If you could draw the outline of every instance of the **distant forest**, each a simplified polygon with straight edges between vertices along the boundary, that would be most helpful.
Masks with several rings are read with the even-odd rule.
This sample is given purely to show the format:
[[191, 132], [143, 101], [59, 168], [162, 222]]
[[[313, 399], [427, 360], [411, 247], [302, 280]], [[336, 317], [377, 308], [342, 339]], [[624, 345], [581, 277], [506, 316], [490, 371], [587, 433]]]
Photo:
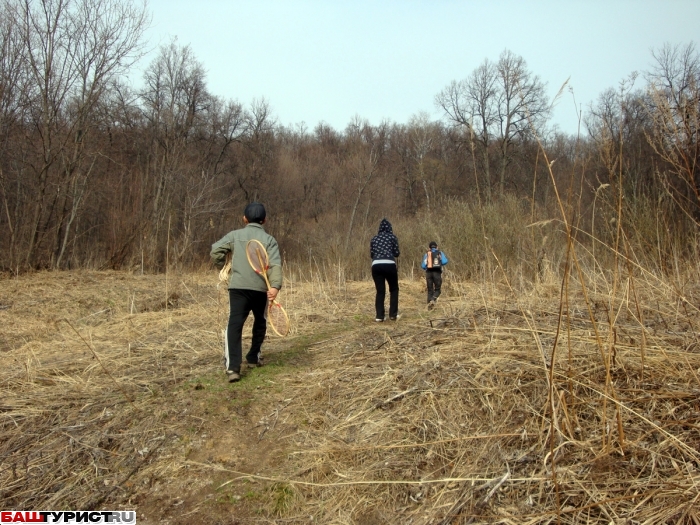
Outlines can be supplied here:
[[265, 203], [270, 217], [268, 230], [277, 236], [287, 261], [351, 260], [366, 255], [367, 241], [383, 216], [402, 223], [455, 221], [454, 206], [496, 210], [501, 202], [515, 203], [524, 213], [511, 221], [562, 219], [562, 215], [585, 236], [603, 237], [623, 209], [652, 218], [646, 232], [663, 231], [676, 255], [696, 256], [700, 203], [698, 116], [700, 105], [700, 57], [694, 43], [668, 44], [652, 52], [653, 68], [614, 85], [583, 111], [580, 136], [565, 135], [552, 127], [546, 86], [519, 55], [506, 49], [495, 62], [487, 60], [434, 95], [443, 118], [436, 122], [419, 113], [405, 123], [384, 122], [375, 126], [358, 117], [340, 131], [322, 123], [313, 129], [280, 126], [264, 98], [247, 105], [212, 95], [207, 88], [205, 68], [188, 46], [172, 41], [146, 66], [142, 91], [129, 88], [124, 76], [142, 55], [144, 30], [150, 19], [144, 7], [126, 0], [7, 0], [2, 7], [0, 25], [0, 270], [14, 274], [39, 269], [124, 269], [159, 273], [168, 267], [186, 269], [206, 266], [211, 243], [239, 224], [245, 204], [254, 200]]

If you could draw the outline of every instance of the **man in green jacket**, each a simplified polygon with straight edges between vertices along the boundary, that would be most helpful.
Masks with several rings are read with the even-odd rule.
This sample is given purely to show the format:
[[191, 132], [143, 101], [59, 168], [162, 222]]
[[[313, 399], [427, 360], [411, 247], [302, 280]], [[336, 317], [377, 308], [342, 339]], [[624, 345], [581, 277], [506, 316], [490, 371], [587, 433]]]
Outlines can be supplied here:
[[[245, 358], [249, 367], [262, 366], [261, 346], [266, 335], [266, 316], [268, 301], [274, 300], [282, 286], [283, 279], [281, 261], [278, 245], [276, 239], [264, 231], [263, 225], [266, 219], [266, 210], [261, 203], [254, 202], [246, 206], [243, 219], [245, 227], [231, 232], [212, 245], [211, 258], [218, 269], [223, 268], [228, 254], [232, 252], [231, 275], [228, 286], [230, 305], [230, 312], [226, 335], [225, 357], [228, 382], [240, 381], [242, 358], [242, 328], [251, 310], [254, 316], [251, 347]], [[268, 291], [264, 279], [253, 270], [248, 261], [246, 254], [246, 242], [253, 239], [260, 241], [267, 252], [269, 260], [268, 278], [271, 286]]]

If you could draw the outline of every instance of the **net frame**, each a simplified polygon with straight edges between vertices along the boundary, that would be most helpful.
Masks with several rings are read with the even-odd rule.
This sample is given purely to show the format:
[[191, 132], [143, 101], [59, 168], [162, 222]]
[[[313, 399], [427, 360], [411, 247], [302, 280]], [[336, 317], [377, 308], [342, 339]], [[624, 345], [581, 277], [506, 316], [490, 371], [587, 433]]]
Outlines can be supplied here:
[[223, 268], [220, 270], [219, 275], [219, 280], [223, 283], [227, 283], [230, 279], [232, 267], [230, 257], [229, 257], [226, 262]]
[[290, 328], [289, 318], [285, 310], [280, 303], [275, 300], [269, 302], [268, 307], [267, 317], [274, 332], [281, 337], [288, 335]]
[[[246, 243], [246, 256], [250, 265], [256, 273], [266, 278], [266, 273], [269, 268], [269, 258], [265, 249], [261, 242], [253, 238]], [[269, 288], [269, 281], [268, 283], [267, 282]]]
[[[267, 271], [269, 268], [269, 257], [263, 245], [257, 239], [251, 239], [246, 244], [246, 256], [251, 267], [258, 275], [262, 276], [269, 292], [271, 287], [267, 275]], [[284, 337], [289, 333], [290, 327], [289, 317], [284, 309], [277, 300], [268, 301], [268, 308], [267, 317], [274, 332], [279, 336]]]

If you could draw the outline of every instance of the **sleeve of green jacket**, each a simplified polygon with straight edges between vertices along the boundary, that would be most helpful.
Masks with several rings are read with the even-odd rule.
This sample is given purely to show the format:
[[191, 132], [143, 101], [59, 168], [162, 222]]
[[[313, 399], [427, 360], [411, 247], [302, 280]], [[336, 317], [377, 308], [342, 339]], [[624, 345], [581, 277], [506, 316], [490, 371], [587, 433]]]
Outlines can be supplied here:
[[277, 242], [272, 236], [270, 242], [266, 250], [268, 254], [269, 263], [270, 267], [268, 271], [268, 279], [272, 288], [281, 289], [283, 284], [283, 275], [281, 259]]
[[215, 266], [219, 270], [221, 270], [225, 264], [226, 258], [229, 253], [233, 251], [233, 239], [228, 237], [232, 234], [228, 234], [212, 245], [210, 256]]

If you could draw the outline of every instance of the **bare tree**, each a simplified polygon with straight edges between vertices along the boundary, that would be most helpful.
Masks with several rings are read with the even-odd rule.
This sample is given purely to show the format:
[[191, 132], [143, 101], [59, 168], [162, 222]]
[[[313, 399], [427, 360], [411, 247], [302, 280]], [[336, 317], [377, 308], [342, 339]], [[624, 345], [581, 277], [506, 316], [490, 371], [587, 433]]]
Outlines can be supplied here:
[[428, 187], [426, 164], [428, 155], [433, 145], [434, 135], [433, 130], [427, 114], [423, 112], [411, 118], [409, 124], [413, 158], [415, 159], [418, 173], [418, 178], [421, 182], [423, 187], [426, 199], [426, 207], [430, 212], [430, 193]]
[[21, 219], [20, 211], [24, 202], [22, 178], [24, 167], [21, 161], [27, 150], [27, 141], [16, 139], [22, 136], [22, 124], [26, 120], [28, 107], [27, 100], [30, 81], [26, 64], [26, 57], [20, 25], [10, 11], [6, 9], [0, 12], [0, 193], [2, 197], [3, 212], [0, 219], [0, 231], [5, 220], [8, 234], [2, 236], [5, 241], [1, 246], [3, 251], [3, 258], [8, 266], [17, 268], [16, 247]]
[[191, 175], [183, 182], [184, 186], [180, 200], [180, 231], [174, 249], [178, 261], [183, 261], [195, 240], [195, 229], [197, 224], [202, 224], [204, 218], [209, 218], [213, 221], [213, 217], [222, 211], [228, 201], [228, 195], [224, 193], [225, 182], [221, 180], [221, 175], [225, 172], [227, 153], [235, 142], [241, 141], [247, 129], [245, 124], [246, 116], [241, 105], [233, 101], [225, 102], [213, 96], [208, 112], [208, 122], [210, 127], [199, 140], [194, 152], [191, 166], [186, 167], [183, 171]]
[[533, 126], [537, 131], [549, 116], [550, 106], [545, 92], [546, 86], [539, 78], [528, 70], [525, 60], [506, 49], [501, 55], [496, 66], [499, 82], [499, 94], [496, 112], [498, 119], [498, 136], [500, 159], [499, 193], [503, 196], [505, 185], [506, 169], [511, 160], [510, 152], [511, 146], [514, 140], [527, 134]]
[[[56, 210], [64, 208], [58, 222], [68, 232], [75, 217], [85, 186], [78, 178], [87, 179], [91, 170], [81, 167], [85, 154], [85, 146], [95, 108], [109, 82], [122, 73], [141, 56], [143, 33], [149, 21], [144, 4], [139, 6], [127, 0], [19, 0], [9, 8], [21, 25], [30, 72], [35, 90], [31, 95], [33, 103], [32, 118], [33, 124], [40, 138], [40, 159], [32, 168], [36, 177], [37, 193], [30, 229], [26, 263], [31, 264], [35, 248], [41, 233], [40, 224], [45, 207], [49, 204]], [[59, 227], [55, 231], [57, 254], [54, 264], [59, 265], [64, 253], [68, 237], [67, 233], [61, 238]], [[56, 190], [53, 194], [53, 202], [47, 201], [47, 189], [52, 170], [56, 181]]]
[[485, 177], [486, 196], [490, 200], [492, 182], [489, 152], [492, 141], [497, 142], [500, 162], [499, 173], [499, 194], [503, 195], [505, 188], [506, 171], [511, 159], [510, 150], [515, 139], [526, 134], [531, 126], [540, 126], [549, 116], [549, 106], [545, 92], [545, 84], [528, 70], [523, 58], [505, 49], [495, 65], [487, 59], [467, 78], [459, 82], [454, 81], [436, 96], [436, 104], [443, 109], [449, 120], [456, 124], [467, 128], [469, 140], [480, 150], [481, 166]]
[[481, 164], [485, 180], [486, 197], [490, 202], [492, 185], [489, 155], [489, 147], [497, 120], [496, 105], [496, 100], [498, 96], [498, 73], [494, 64], [487, 60], [473, 71], [469, 77], [459, 82], [454, 81], [436, 96], [436, 104], [444, 110], [449, 120], [466, 129], [465, 135], [473, 149], [478, 148], [480, 152]]
[[700, 225], [700, 147], [698, 141], [698, 129], [700, 114], [700, 57], [694, 43], [683, 46], [672, 46], [668, 44], [653, 53], [655, 65], [648, 77], [648, 111], [653, 123], [648, 136], [649, 142], [658, 155], [664, 160], [667, 168], [659, 174], [669, 194], [684, 213]]
[[[348, 250], [359, 207], [365, 197], [370, 191], [371, 185], [377, 174], [380, 161], [383, 157], [388, 137], [389, 128], [388, 123], [383, 123], [374, 129], [366, 120], [355, 118], [348, 127], [346, 133], [350, 134], [351, 147], [345, 163], [352, 185], [352, 202], [344, 250]], [[371, 196], [366, 206], [369, 211]]]
[[62, 152], [61, 161], [65, 182], [65, 194], [63, 210], [59, 221], [64, 231], [58, 240], [60, 244], [54, 267], [60, 267], [69, 241], [71, 230], [88, 187], [88, 182], [96, 162], [96, 152], [88, 153], [86, 146], [88, 136], [96, 122], [96, 107], [105, 94], [111, 82], [117, 78], [141, 56], [143, 49], [141, 39], [149, 19], [145, 10], [145, 4], [137, 5], [117, 0], [81, 0], [71, 9], [68, 24], [70, 34], [75, 35], [74, 44], [67, 52], [75, 65], [76, 81], [66, 113], [69, 120], [68, 128], [74, 138], [69, 148]]
[[167, 235], [166, 226], [173, 221], [169, 216], [174, 197], [188, 182], [190, 176], [197, 177], [201, 172], [202, 166], [188, 158], [191, 152], [190, 146], [209, 125], [208, 112], [214, 100], [206, 89], [204, 66], [195, 57], [189, 46], [180, 46], [174, 38], [169, 44], [161, 47], [158, 55], [146, 69], [144, 76], [146, 86], [141, 94], [144, 114], [149, 130], [149, 140], [148, 165], [145, 169], [145, 184], [150, 186], [149, 202], [150, 218], [145, 235], [150, 240], [147, 244], [151, 264], [157, 260], [158, 240], [161, 235]]
[[418, 209], [417, 175], [417, 171], [414, 166], [415, 163], [412, 152], [412, 146], [407, 126], [405, 125], [394, 124], [391, 128], [389, 136], [389, 146], [396, 175], [399, 184], [398, 188], [404, 193], [404, 207], [409, 213], [413, 213]]

